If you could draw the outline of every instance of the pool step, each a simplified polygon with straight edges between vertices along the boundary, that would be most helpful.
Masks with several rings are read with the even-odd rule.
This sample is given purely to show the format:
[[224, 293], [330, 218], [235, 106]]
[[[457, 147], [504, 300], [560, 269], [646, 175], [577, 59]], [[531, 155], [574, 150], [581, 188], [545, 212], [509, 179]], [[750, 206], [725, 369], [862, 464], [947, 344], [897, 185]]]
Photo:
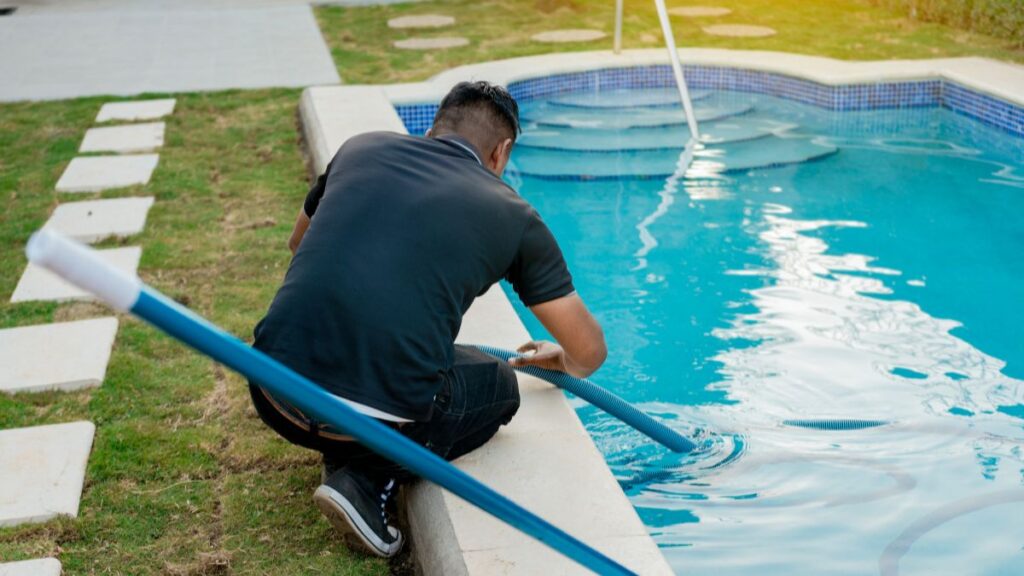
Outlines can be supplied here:
[[[680, 154], [679, 150], [656, 150], [615, 154], [560, 150], [552, 150], [524, 147], [517, 150], [508, 169], [511, 175], [551, 180], [623, 180], [668, 178], [675, 173]], [[704, 176], [768, 168], [811, 161], [836, 153], [839, 148], [804, 137], [785, 137], [774, 135], [770, 137], [721, 145], [710, 145], [696, 153], [690, 171]]]
[[[642, 108], [607, 110], [577, 110], [562, 108], [545, 103], [532, 107], [521, 114], [521, 123], [529, 130], [540, 128], [560, 128], [586, 130], [618, 130], [681, 127], [686, 125], [685, 115], [681, 109], [662, 109]], [[721, 104], [695, 107], [695, 115], [698, 122], [710, 122], [753, 112], [752, 105], [723, 103]]]
[[[685, 125], [663, 128], [620, 130], [603, 129], [579, 130], [568, 128], [535, 128], [524, 131], [517, 142], [516, 147], [572, 151], [617, 153], [625, 151], [674, 150], [681, 151], [690, 138], [688, 129]], [[705, 123], [700, 126], [702, 142], [706, 144], [727, 144], [763, 138], [795, 128], [793, 124], [785, 124], [752, 114]]]
[[[632, 90], [611, 90], [573, 94], [549, 99], [548, 103], [556, 107], [605, 110], [614, 109], [643, 108], [675, 108], [680, 107], [680, 101], [679, 92], [674, 88], [669, 89], [651, 89], [642, 91]], [[690, 95], [691, 101], [696, 102], [707, 98], [714, 93], [708, 90], [691, 90]]]

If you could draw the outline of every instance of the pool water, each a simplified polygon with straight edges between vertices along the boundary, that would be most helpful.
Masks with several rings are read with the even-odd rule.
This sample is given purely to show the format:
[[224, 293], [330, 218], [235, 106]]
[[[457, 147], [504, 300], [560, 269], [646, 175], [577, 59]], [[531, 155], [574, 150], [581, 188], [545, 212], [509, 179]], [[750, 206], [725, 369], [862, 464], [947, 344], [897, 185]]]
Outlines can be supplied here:
[[[563, 247], [579, 292], [604, 326], [611, 355], [593, 379], [699, 442], [697, 453], [674, 455], [576, 399], [578, 412], [651, 534], [679, 574], [1024, 574], [1024, 141], [942, 109], [836, 113], [759, 94], [700, 91], [696, 103], [706, 144], [682, 175], [676, 167], [688, 134], [670, 89], [562, 95], [523, 103], [524, 130], [505, 177], [543, 216]], [[534, 337], [550, 337], [505, 286]], [[833, 426], [818, 424], [821, 419], [856, 420]]]

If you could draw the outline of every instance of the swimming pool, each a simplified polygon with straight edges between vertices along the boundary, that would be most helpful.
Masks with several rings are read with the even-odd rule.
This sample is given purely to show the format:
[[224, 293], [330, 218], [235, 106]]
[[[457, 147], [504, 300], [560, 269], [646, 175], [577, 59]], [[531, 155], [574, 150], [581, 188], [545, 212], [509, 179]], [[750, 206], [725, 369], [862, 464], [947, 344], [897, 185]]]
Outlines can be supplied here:
[[[1024, 364], [1024, 140], [941, 108], [836, 112], [762, 94], [695, 89], [696, 105], [708, 143], [685, 175], [673, 174], [687, 132], [671, 89], [651, 88], [550, 94], [523, 102], [525, 129], [505, 177], [541, 212], [563, 247], [579, 291], [605, 327], [611, 355], [593, 379], [700, 442], [697, 454], [672, 455], [610, 418], [580, 403], [579, 413], [641, 517], [677, 572], [688, 574], [1021, 574], [1024, 567]], [[517, 308], [535, 338], [546, 334], [525, 309]], [[855, 420], [838, 429], [820, 429], [819, 419]]]

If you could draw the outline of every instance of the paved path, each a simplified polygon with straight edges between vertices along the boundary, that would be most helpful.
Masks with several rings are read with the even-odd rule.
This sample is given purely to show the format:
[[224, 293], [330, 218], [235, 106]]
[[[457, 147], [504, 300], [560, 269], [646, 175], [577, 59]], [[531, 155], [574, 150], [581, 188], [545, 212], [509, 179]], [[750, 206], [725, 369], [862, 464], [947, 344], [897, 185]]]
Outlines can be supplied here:
[[128, 95], [144, 92], [175, 92], [284, 86], [296, 87], [340, 83], [339, 76], [308, 4], [294, 0], [220, 0], [203, 4], [190, 0], [175, 3], [153, 0], [142, 0], [132, 8], [114, 0], [74, 0], [59, 10], [54, 2], [36, 2], [11, 16], [0, 18], [0, 53], [9, 56], [0, 59], [0, 101], [60, 99], [103, 94]]
[[77, 11], [99, 11], [104, 10], [133, 11], [143, 11], [177, 9], [215, 9], [275, 6], [332, 5], [343, 6], [360, 6], [416, 2], [420, 0], [0, 0], [0, 7], [10, 5], [18, 6], [18, 14], [32, 14]]

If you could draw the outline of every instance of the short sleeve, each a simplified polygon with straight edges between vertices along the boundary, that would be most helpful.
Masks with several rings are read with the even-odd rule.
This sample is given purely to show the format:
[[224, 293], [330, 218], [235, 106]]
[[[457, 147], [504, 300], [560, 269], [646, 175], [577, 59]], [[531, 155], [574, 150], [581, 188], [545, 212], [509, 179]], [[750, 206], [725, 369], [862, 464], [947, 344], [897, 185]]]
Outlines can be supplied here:
[[319, 176], [314, 184], [310, 189], [306, 197], [304, 204], [304, 212], [308, 218], [312, 218], [315, 213], [324, 194], [327, 178], [330, 172], [331, 164], [329, 163], [323, 174]]
[[574, 290], [572, 279], [562, 253], [553, 235], [536, 212], [532, 212], [531, 217], [522, 235], [517, 253], [506, 275], [508, 280], [525, 306], [533, 306], [571, 294]]

